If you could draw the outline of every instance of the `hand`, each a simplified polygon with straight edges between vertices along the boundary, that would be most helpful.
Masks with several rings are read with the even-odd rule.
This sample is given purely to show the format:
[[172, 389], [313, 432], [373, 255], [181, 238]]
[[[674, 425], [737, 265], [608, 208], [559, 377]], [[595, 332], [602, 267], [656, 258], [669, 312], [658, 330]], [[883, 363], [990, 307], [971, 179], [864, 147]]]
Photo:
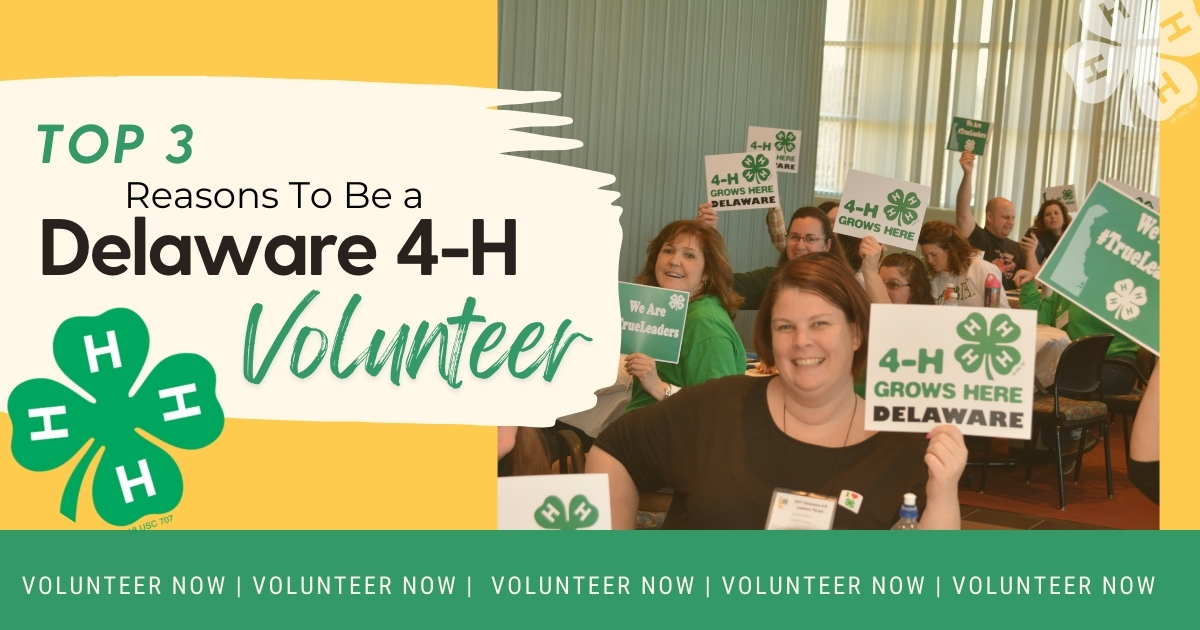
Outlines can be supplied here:
[[718, 221], [718, 216], [717, 211], [712, 208], [711, 202], [706, 202], [699, 206], [696, 221], [704, 224], [716, 230]]
[[760, 374], [770, 375], [771, 374], [777, 374], [778, 370], [774, 367], [768, 366], [763, 362], [760, 361], [755, 367], [756, 372]]
[[1015, 271], [1013, 278], [1013, 281], [1017, 286], [1019, 288], [1029, 281], [1033, 280], [1035, 276], [1033, 273], [1025, 269]]
[[664, 398], [664, 390], [663, 383], [657, 374], [656, 361], [643, 353], [634, 353], [627, 356], [625, 366], [626, 371], [633, 376], [639, 378], [643, 388], [658, 400]]
[[518, 427], [512, 426], [500, 426], [498, 429], [498, 459], [502, 459], [514, 449]]
[[862, 264], [861, 268], [864, 274], [868, 273], [877, 274], [883, 251], [883, 248], [873, 236], [866, 236], [861, 240], [859, 254], [862, 259]]
[[959, 162], [966, 176], [969, 176], [973, 171], [976, 156], [970, 152], [962, 152]]
[[1033, 256], [1039, 244], [1037, 237], [1032, 234], [1027, 234], [1021, 238], [1020, 245], [1021, 249], [1024, 250], [1027, 256]]
[[929, 475], [926, 491], [929, 498], [954, 496], [957, 501], [958, 484], [966, 465], [968, 454], [961, 431], [956, 426], [942, 425], [933, 429], [928, 435], [929, 442], [924, 460], [928, 467]]

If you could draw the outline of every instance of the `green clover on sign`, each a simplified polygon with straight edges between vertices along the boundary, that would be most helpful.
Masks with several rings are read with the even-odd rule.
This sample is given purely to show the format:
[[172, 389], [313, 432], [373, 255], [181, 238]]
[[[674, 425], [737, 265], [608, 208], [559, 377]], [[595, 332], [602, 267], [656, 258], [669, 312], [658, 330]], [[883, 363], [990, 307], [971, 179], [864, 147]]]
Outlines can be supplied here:
[[115, 526], [127, 526], [148, 515], [171, 512], [181, 501], [184, 488], [181, 471], [169, 454], [143, 436], [142, 432], [176, 448], [197, 449], [210, 445], [223, 431], [224, 413], [216, 397], [214, 368], [203, 357], [193, 354], [174, 354], [158, 363], [135, 392], [133, 386], [145, 364], [149, 348], [149, 332], [141, 317], [129, 309], [113, 309], [95, 317], [76, 317], [65, 320], [54, 333], [53, 350], [56, 363], [68, 379], [93, 398], [92, 403], [55, 380], [41, 378], [24, 381], [9, 394], [7, 409], [13, 426], [12, 451], [18, 465], [35, 472], [49, 471], [68, 463], [88, 442], [92, 443], [70, 475], [60, 502], [60, 512], [74, 522], [79, 494], [87, 470], [103, 446], [92, 484], [93, 506], [104, 521]]
[[556, 496], [550, 495], [534, 513], [535, 521], [543, 529], [570, 530], [587, 528], [595, 524], [599, 517], [599, 512], [587, 499], [584, 495], [577, 495], [571, 500], [569, 510], [565, 509], [561, 500]]
[[982, 365], [989, 380], [993, 379], [992, 370], [1007, 376], [1021, 361], [1020, 353], [1013, 347], [1006, 345], [1015, 341], [1020, 337], [1020, 329], [1012, 320], [1008, 314], [1000, 314], [993, 319], [990, 333], [985, 317], [978, 313], [971, 313], [956, 329], [960, 338], [969, 342], [958, 347], [953, 355], [967, 373], [975, 373]]
[[765, 182], [770, 176], [770, 172], [768, 168], [769, 162], [768, 158], [761, 153], [756, 155], [747, 155], [742, 161], [742, 165], [746, 170], [743, 171], [743, 176], [747, 182]]
[[897, 216], [901, 225], [908, 225], [914, 223], [917, 219], [917, 212], [914, 210], [921, 205], [921, 201], [913, 191], [906, 194], [899, 188], [888, 194], [887, 198], [891, 205], [885, 206], [884, 211], [887, 218], [893, 221], [897, 221]]
[[775, 148], [777, 151], [790, 152], [795, 151], [795, 145], [796, 137], [794, 133], [790, 132], [781, 131], [776, 134]]

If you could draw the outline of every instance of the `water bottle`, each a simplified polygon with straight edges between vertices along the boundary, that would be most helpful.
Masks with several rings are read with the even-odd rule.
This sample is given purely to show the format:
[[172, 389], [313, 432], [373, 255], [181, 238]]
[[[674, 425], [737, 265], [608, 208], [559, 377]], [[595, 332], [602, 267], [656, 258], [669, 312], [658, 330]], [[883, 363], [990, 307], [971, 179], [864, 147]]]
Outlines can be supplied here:
[[916, 495], [912, 493], [905, 493], [903, 498], [904, 500], [900, 510], [900, 520], [890, 529], [895, 530], [914, 530], [918, 529], [918, 509], [916, 505]]
[[989, 273], [985, 281], [984, 302], [984, 307], [998, 307], [1001, 299], [1005, 299], [1003, 292], [1002, 285], [999, 279]]
[[949, 306], [957, 306], [957, 288], [954, 286], [949, 286], [944, 290], [942, 305]]

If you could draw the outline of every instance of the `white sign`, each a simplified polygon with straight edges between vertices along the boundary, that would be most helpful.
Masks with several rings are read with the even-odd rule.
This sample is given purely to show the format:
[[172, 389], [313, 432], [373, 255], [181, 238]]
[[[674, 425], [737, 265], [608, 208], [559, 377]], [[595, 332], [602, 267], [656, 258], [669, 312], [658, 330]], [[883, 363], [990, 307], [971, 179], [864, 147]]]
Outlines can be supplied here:
[[832, 498], [804, 492], [798, 492], [777, 488], [773, 493], [766, 526], [766, 530], [831, 530], [838, 502]]
[[1067, 213], [1072, 215], [1078, 211], [1078, 198], [1076, 189], [1074, 185], [1064, 185], [1066, 186], [1047, 187], [1042, 189], [1042, 195], [1040, 204], [1050, 200], [1058, 200], [1065, 206]]
[[917, 241], [931, 194], [931, 187], [850, 169], [845, 183], [834, 232], [857, 237], [874, 236], [880, 243], [896, 246], [909, 251], [917, 249]]
[[1113, 178], [1105, 180], [1107, 184], [1143, 205], [1157, 212], [1161, 212], [1159, 198], [1139, 190]]
[[498, 530], [571, 530], [578, 529], [611, 530], [611, 519], [608, 474], [554, 474], [548, 475], [505, 477], [498, 479]]
[[748, 130], [746, 151], [750, 153], [757, 152], [775, 152], [775, 169], [781, 174], [796, 174], [798, 170], [799, 151], [801, 132], [797, 130], [771, 128], [751, 126]]
[[743, 154], [729, 154], [705, 156], [707, 198], [715, 210], [740, 210], [762, 208], [780, 207], [776, 173], [773, 160], [773, 153], [751, 152]]
[[872, 304], [867, 370], [866, 430], [926, 433], [941, 423], [957, 426], [965, 435], [1019, 439], [1031, 438], [1036, 346], [1036, 312], [1031, 310], [1002, 310], [986, 308]]

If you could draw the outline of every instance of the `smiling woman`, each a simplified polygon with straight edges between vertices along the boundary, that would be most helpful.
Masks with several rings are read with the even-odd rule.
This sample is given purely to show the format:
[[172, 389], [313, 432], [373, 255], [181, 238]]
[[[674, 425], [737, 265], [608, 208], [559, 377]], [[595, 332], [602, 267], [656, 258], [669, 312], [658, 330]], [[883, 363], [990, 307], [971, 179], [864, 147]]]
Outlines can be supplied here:
[[676, 221], [666, 226], [648, 246], [646, 265], [637, 278], [639, 284], [686, 291], [690, 294], [679, 361], [675, 364], [661, 363], [642, 353], [629, 354], [624, 365], [627, 371], [636, 378], [627, 411], [642, 408], [673, 394], [681, 388], [693, 386], [714, 378], [745, 373], [745, 349], [732, 323], [742, 300], [733, 290], [733, 274], [727, 259], [723, 240], [716, 230], [695, 221]]
[[[844, 263], [828, 253], [815, 253], [790, 262], [769, 283], [755, 327], [755, 345], [764, 362], [777, 367], [780, 375], [771, 379], [735, 376], [712, 381], [690, 389], [660, 404], [625, 415], [602, 434], [589, 454], [586, 471], [609, 474], [614, 528], [633, 528], [640, 492], [672, 487], [675, 495], [663, 527], [694, 529], [759, 529], [767, 523], [775, 490], [804, 492], [819, 505], [828, 505], [833, 529], [884, 529], [895, 523], [905, 493], [914, 493], [922, 509], [921, 528], [958, 528], [960, 524], [957, 487], [967, 454], [961, 433], [954, 426], [937, 426], [925, 441], [920, 435], [866, 431], [863, 400], [853, 392], [854, 377], [865, 371], [869, 307], [866, 294]], [[834, 508], [838, 494], [849, 492], [856, 500]]]

